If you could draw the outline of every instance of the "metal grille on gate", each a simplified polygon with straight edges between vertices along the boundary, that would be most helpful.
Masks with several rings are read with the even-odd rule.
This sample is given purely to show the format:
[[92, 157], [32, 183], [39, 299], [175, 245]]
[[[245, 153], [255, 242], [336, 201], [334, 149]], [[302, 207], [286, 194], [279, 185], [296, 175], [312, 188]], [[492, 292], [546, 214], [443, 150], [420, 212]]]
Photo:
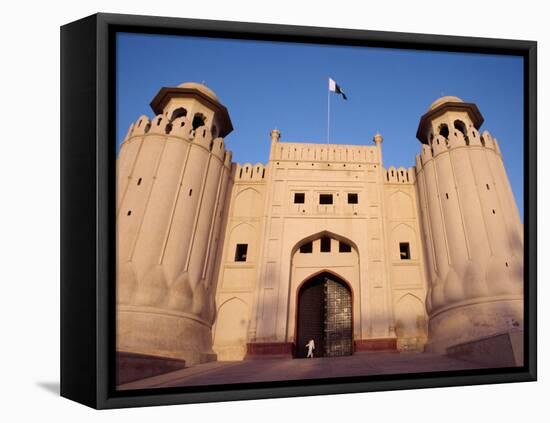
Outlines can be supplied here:
[[324, 298], [325, 307], [324, 318], [324, 354], [329, 357], [349, 355], [352, 354], [352, 329], [351, 325], [352, 319], [351, 312], [352, 308], [351, 301], [351, 296], [347, 288], [341, 284], [328, 278], [325, 278], [324, 289], [325, 293]]

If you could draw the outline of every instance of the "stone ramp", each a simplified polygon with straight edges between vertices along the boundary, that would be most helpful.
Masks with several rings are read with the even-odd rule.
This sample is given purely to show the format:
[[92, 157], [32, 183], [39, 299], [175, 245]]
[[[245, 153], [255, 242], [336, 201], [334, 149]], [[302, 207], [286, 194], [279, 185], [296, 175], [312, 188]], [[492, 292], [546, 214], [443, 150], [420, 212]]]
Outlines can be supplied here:
[[377, 353], [357, 353], [351, 356], [341, 357], [305, 359], [276, 358], [270, 359], [227, 362], [211, 362], [122, 385], [117, 388], [123, 390], [168, 387], [180, 387], [291, 380], [329, 378], [391, 374], [401, 374], [456, 370], [476, 369], [496, 366], [486, 366], [434, 353], [396, 353], [381, 352]]

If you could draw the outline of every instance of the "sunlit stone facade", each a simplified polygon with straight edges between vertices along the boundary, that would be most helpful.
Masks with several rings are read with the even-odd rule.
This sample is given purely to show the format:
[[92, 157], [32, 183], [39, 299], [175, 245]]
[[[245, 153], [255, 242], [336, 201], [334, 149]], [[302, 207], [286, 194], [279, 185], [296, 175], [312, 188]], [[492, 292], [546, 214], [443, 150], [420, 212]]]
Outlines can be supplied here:
[[[476, 106], [454, 97], [439, 98], [421, 118], [417, 136], [421, 142], [415, 168], [384, 167], [382, 160], [382, 135], [375, 134], [372, 145], [333, 145], [282, 141], [280, 131], [272, 130], [268, 164], [234, 163], [223, 139], [233, 130], [228, 112], [214, 93], [202, 84], [187, 83], [174, 88], [162, 88], [150, 105], [157, 115], [152, 119], [142, 116], [131, 127], [120, 149], [117, 165], [117, 352], [183, 360], [188, 366], [213, 360], [238, 360], [264, 355], [301, 356], [302, 340], [315, 336], [307, 331], [318, 330], [318, 355], [337, 355], [376, 350], [448, 352], [447, 348], [499, 334], [521, 332], [523, 325], [523, 229], [497, 142], [488, 132], [478, 133], [483, 119]], [[330, 280], [340, 291], [329, 307], [326, 282]]]

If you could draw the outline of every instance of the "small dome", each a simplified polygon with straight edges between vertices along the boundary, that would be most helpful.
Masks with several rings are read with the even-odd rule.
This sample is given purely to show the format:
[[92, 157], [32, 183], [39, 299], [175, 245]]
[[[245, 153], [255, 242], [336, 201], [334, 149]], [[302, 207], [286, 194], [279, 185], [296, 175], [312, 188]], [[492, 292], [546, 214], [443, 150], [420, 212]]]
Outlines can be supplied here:
[[455, 96], [444, 96], [439, 98], [432, 103], [429, 108], [429, 111], [433, 110], [439, 106], [445, 103], [450, 102], [459, 102], [463, 103], [465, 102], [461, 99]]
[[191, 82], [187, 82], [179, 85], [178, 84], [178, 88], [188, 88], [195, 89], [206, 95], [212, 99], [218, 102], [219, 102], [219, 100], [216, 94], [209, 88], [205, 85], [200, 83]]

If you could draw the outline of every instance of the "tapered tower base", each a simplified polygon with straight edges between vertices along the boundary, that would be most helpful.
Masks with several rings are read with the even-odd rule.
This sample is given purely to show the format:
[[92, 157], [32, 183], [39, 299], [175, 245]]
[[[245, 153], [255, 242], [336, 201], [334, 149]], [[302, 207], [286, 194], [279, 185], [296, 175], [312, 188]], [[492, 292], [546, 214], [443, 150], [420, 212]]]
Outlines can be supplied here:
[[117, 315], [117, 352], [129, 352], [153, 356], [185, 360], [186, 366], [190, 366], [216, 360], [216, 355], [212, 350], [212, 337], [211, 326], [197, 317], [186, 313], [174, 312], [167, 313], [166, 310], [147, 307], [125, 307], [119, 305], [119, 311]]
[[523, 329], [523, 298], [519, 296], [490, 297], [457, 303], [431, 314], [429, 324], [429, 342], [426, 346], [426, 351], [441, 353], [447, 353], [449, 348], [462, 344], [482, 339], [491, 336], [506, 333], [511, 331]]

